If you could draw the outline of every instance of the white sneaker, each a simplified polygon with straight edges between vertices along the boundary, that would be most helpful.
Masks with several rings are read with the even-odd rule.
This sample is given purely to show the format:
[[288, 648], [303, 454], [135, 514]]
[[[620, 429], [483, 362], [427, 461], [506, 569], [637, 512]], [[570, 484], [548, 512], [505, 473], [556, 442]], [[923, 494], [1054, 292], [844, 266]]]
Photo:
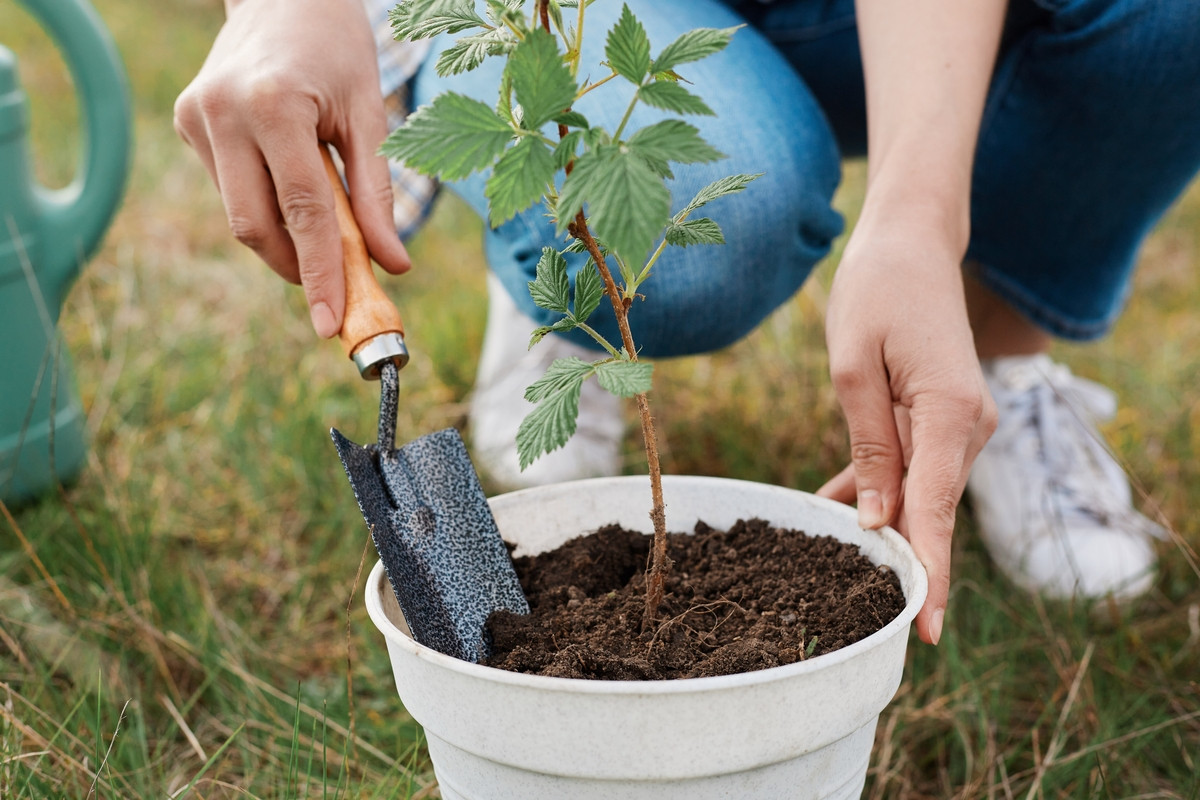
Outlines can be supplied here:
[[610, 476], [620, 473], [620, 445], [624, 430], [620, 400], [600, 387], [593, 379], [583, 383], [577, 431], [563, 447], [542, 456], [521, 472], [515, 440], [520, 423], [535, 406], [523, 398], [527, 387], [542, 376], [554, 359], [573, 356], [593, 362], [602, 352], [582, 347], [552, 333], [530, 350], [527, 343], [537, 323], [522, 314], [498, 280], [488, 272], [489, 311], [483, 347], [469, 413], [473, 451], [478, 464], [497, 486], [509, 490], [591, 477]]
[[1129, 482], [1096, 430], [1096, 423], [1112, 418], [1116, 409], [1115, 395], [1103, 386], [1078, 377], [1045, 355], [1000, 358], [983, 361], [984, 374], [1000, 413], [997, 430], [974, 463], [967, 485], [982, 539], [995, 563], [1008, 578], [1026, 590], [1061, 599], [1072, 597], [1130, 599], [1147, 591], [1153, 584], [1156, 561], [1153, 539], [1163, 537], [1162, 529], [1133, 509]]

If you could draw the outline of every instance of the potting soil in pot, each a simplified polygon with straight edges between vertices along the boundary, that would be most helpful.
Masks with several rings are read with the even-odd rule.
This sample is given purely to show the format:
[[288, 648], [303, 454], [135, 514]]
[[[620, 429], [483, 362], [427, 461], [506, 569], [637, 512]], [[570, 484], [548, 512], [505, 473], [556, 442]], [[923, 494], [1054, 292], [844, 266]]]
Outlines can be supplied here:
[[493, 638], [493, 655], [484, 663], [511, 671], [561, 677], [618, 680], [657, 680], [734, 674], [788, 664], [845, 647], [884, 627], [904, 609], [905, 599], [897, 576], [887, 567], [877, 567], [854, 546], [830, 537], [774, 528], [762, 520], [749, 520], [720, 532], [698, 522], [694, 535], [670, 534], [668, 554], [672, 562], [657, 626], [641, 631], [650, 536], [612, 526], [570, 541], [554, 551], [513, 559], [532, 612], [527, 617], [502, 611], [489, 616], [488, 628]]

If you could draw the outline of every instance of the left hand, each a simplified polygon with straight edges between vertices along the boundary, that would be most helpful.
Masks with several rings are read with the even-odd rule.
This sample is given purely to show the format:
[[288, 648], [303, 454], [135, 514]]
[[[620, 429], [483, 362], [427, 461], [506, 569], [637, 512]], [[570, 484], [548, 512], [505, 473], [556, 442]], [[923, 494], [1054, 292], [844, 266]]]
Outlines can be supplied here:
[[909, 540], [929, 574], [929, 595], [916, 621], [921, 639], [935, 645], [940, 637], [949, 590], [951, 544], [956, 508], [974, 459], [996, 426], [996, 411], [976, 357], [964, 302], [960, 267], [961, 253], [932, 227], [897, 214], [866, 213], [856, 229], [833, 281], [826, 327], [833, 382], [849, 426], [852, 463], [817, 492], [840, 502], [858, 502], [860, 526], [873, 529], [892, 523]]

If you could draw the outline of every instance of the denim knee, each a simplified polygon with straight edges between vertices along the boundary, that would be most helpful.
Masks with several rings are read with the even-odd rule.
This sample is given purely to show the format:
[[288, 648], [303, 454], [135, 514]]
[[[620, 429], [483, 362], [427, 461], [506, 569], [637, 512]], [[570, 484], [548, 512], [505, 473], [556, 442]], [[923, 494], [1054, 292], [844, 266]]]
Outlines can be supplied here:
[[[829, 205], [841, 172], [831, 141], [823, 148], [810, 148], [805, 159], [789, 157], [793, 142], [778, 142], [776, 165], [741, 193], [723, 198], [696, 213], [716, 220], [724, 232], [726, 244], [666, 248], [629, 313], [630, 327], [642, 357], [672, 357], [712, 351], [729, 345], [752, 331], [762, 320], [794, 294], [843, 228], [841, 216]], [[527, 212], [485, 236], [489, 264], [522, 311], [541, 324], [551, 324], [558, 316], [536, 306], [527, 292], [527, 282], [533, 279], [542, 247], [556, 245], [552, 227], [538, 210]], [[696, 170], [678, 170], [673, 193], [674, 208], [681, 208], [700, 187], [719, 178], [744, 170], [726, 160]], [[612, 307], [604, 301], [589, 323], [615, 345], [620, 342]], [[583, 346], [596, 347], [590, 336], [576, 330], [567, 336]], [[576, 254], [568, 257], [571, 279], [587, 258]]]
[[[646, 300], [635, 302], [629, 318], [641, 355], [663, 357], [704, 352], [723, 347], [745, 335], [796, 291], [842, 229], [842, 219], [830, 204], [840, 178], [840, 156], [831, 128], [812, 94], [776, 49], [756, 29], [742, 28], [724, 52], [686, 67], [686, 77], [717, 115], [687, 118], [710, 144], [730, 157], [710, 164], [677, 165], [670, 186], [674, 210], [682, 208], [705, 184], [736, 173], [763, 174], [742, 193], [718, 199], [693, 215], [710, 217], [722, 227], [727, 244], [667, 249], [642, 287]], [[540, 323], [552, 322], [555, 315], [535, 307], [526, 290], [544, 246], [563, 245], [540, 208], [533, 208], [484, 236], [488, 264], [522, 310]], [[744, 22], [732, 10], [712, 0], [635, 0], [629, 4], [640, 17], [655, 48], [662, 46], [687, 29], [699, 25], [722, 27]], [[423, 70], [417, 81], [418, 101], [446, 88], [494, 99], [494, 63], [455, 79], [438, 79]], [[612, 130], [620, 120], [626, 101], [601, 103], [595, 91], [577, 105], [587, 118]], [[450, 186], [483, 216], [485, 176], [477, 175]], [[611, 341], [619, 342], [611, 307], [603, 302], [592, 324]], [[639, 104], [629, 121], [628, 130], [635, 130], [669, 115]], [[596, 25], [617, 8], [597, 4]], [[578, 330], [570, 337], [586, 346], [595, 344]], [[568, 260], [573, 274], [587, 258], [576, 256]], [[598, 63], [604, 55], [585, 51], [585, 62]]]
[[1184, 190], [1200, 166], [1200, 5], [1193, 0], [1036, 0], [1048, 13], [1001, 55], [979, 138], [973, 185], [971, 259], [980, 265], [978, 277], [1051, 334], [1082, 341], [1104, 335], [1118, 316], [1128, 295], [1138, 249], [1157, 220]]

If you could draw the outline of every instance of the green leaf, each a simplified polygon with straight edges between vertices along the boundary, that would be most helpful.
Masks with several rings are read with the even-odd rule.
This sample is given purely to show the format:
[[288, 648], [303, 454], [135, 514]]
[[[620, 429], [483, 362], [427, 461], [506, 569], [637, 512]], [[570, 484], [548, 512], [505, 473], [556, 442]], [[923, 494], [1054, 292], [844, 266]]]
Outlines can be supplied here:
[[485, 21], [474, 12], [472, 0], [409, 0], [394, 7], [388, 14], [394, 37], [398, 40], [416, 40], [429, 38], [444, 33], [455, 33], [469, 28], [483, 26]]
[[485, 104], [457, 93], [447, 92], [436, 97], [431, 104], [419, 108], [407, 119], [406, 124], [389, 135], [380, 150], [383, 155], [403, 161], [408, 166], [447, 181], [457, 180], [486, 167], [501, 153], [513, 136], [512, 128]]
[[547, 145], [534, 136], [525, 136], [513, 147], [506, 151], [496, 164], [486, 186], [485, 195], [489, 202], [489, 219], [493, 228], [497, 227], [541, 199], [548, 185], [553, 181], [557, 170], [553, 153]]
[[522, 471], [539, 456], [562, 446], [576, 430], [579, 397], [583, 381], [594, 372], [594, 366], [573, 357], [555, 361], [544, 376], [526, 390], [526, 399], [539, 404], [519, 425], [516, 440], [520, 464]]
[[519, 28], [524, 26], [524, 20], [522, 14], [524, 0], [487, 0], [487, 6], [486, 13], [490, 22], [497, 27], [504, 27], [506, 22], [514, 25]]
[[721, 197], [743, 191], [749, 183], [762, 175], [763, 173], [755, 174], [739, 174], [720, 179], [709, 184], [700, 190], [681, 212], [676, 215], [676, 219], [681, 219], [706, 204]]
[[487, 56], [500, 55], [511, 51], [517, 42], [506, 28], [499, 28], [471, 36], [463, 37], [441, 53], [436, 63], [437, 74], [443, 77], [469, 71], [478, 67]]
[[590, 127], [589, 123], [585, 116], [575, 111], [567, 111], [556, 115], [552, 118], [554, 122], [571, 127], [585, 129]]
[[685, 247], [690, 245], [711, 244], [724, 244], [725, 240], [718, 224], [710, 218], [688, 219], [677, 223], [672, 223], [665, 232], [665, 237], [667, 244]]
[[567, 262], [553, 247], [544, 247], [536, 268], [535, 280], [528, 283], [528, 289], [535, 304], [544, 309], [565, 314], [569, 313], [569, 282], [566, 274]]
[[605, 51], [611, 68], [635, 84], [640, 84], [650, 68], [650, 42], [643, 27], [626, 4], [623, 6], [620, 18], [608, 34]]
[[536, 131], [554, 116], [565, 111], [574, 100], [577, 87], [569, 69], [563, 62], [553, 35], [540, 28], [529, 33], [509, 56], [506, 69], [511, 77], [514, 90], [524, 112], [524, 127]]
[[558, 226], [563, 230], [586, 202], [590, 226], [596, 235], [604, 240], [609, 248], [630, 262], [640, 262], [669, 220], [670, 195], [662, 181], [641, 156], [613, 145], [604, 145], [585, 153], [576, 160], [574, 169], [564, 182], [559, 198]]
[[570, 132], [560, 140], [554, 151], [553, 157], [556, 169], [563, 169], [575, 155], [578, 145], [584, 134], [583, 131], [576, 130]]
[[579, 384], [595, 371], [595, 365], [585, 362], [574, 356], [556, 359], [547, 369], [545, 374], [528, 387], [523, 395], [527, 401], [537, 403], [574, 384]]
[[527, 349], [531, 349], [537, 344], [547, 335], [552, 332], [564, 332], [573, 329], [579, 325], [574, 317], [564, 317], [553, 325], [549, 326], [542, 326], [537, 328], [533, 331]]
[[679, 64], [697, 61], [724, 49], [740, 26], [722, 29], [700, 28], [684, 33], [664, 48], [652, 65], [651, 70], [656, 73], [672, 70]]
[[715, 112], [702, 100], [675, 82], [659, 80], [641, 87], [638, 93], [641, 100], [651, 106], [672, 112], [713, 116]]
[[652, 386], [653, 365], [645, 362], [640, 362], [611, 360], [599, 363], [596, 368], [596, 378], [604, 389], [617, 396], [627, 398], [642, 393], [649, 392]]
[[600, 146], [610, 144], [611, 140], [610, 134], [602, 127], [589, 128], [584, 130], [584, 144], [589, 149], [594, 149]]
[[604, 294], [602, 280], [595, 262], [589, 258], [584, 267], [579, 270], [575, 277], [574, 304], [573, 316], [577, 322], [585, 322], [600, 304]]
[[669, 161], [682, 163], [707, 162], [717, 160], [724, 157], [722, 153], [713, 148], [704, 141], [696, 127], [680, 120], [667, 119], [643, 128], [634, 133], [627, 142], [629, 150], [647, 160], [651, 165]]

